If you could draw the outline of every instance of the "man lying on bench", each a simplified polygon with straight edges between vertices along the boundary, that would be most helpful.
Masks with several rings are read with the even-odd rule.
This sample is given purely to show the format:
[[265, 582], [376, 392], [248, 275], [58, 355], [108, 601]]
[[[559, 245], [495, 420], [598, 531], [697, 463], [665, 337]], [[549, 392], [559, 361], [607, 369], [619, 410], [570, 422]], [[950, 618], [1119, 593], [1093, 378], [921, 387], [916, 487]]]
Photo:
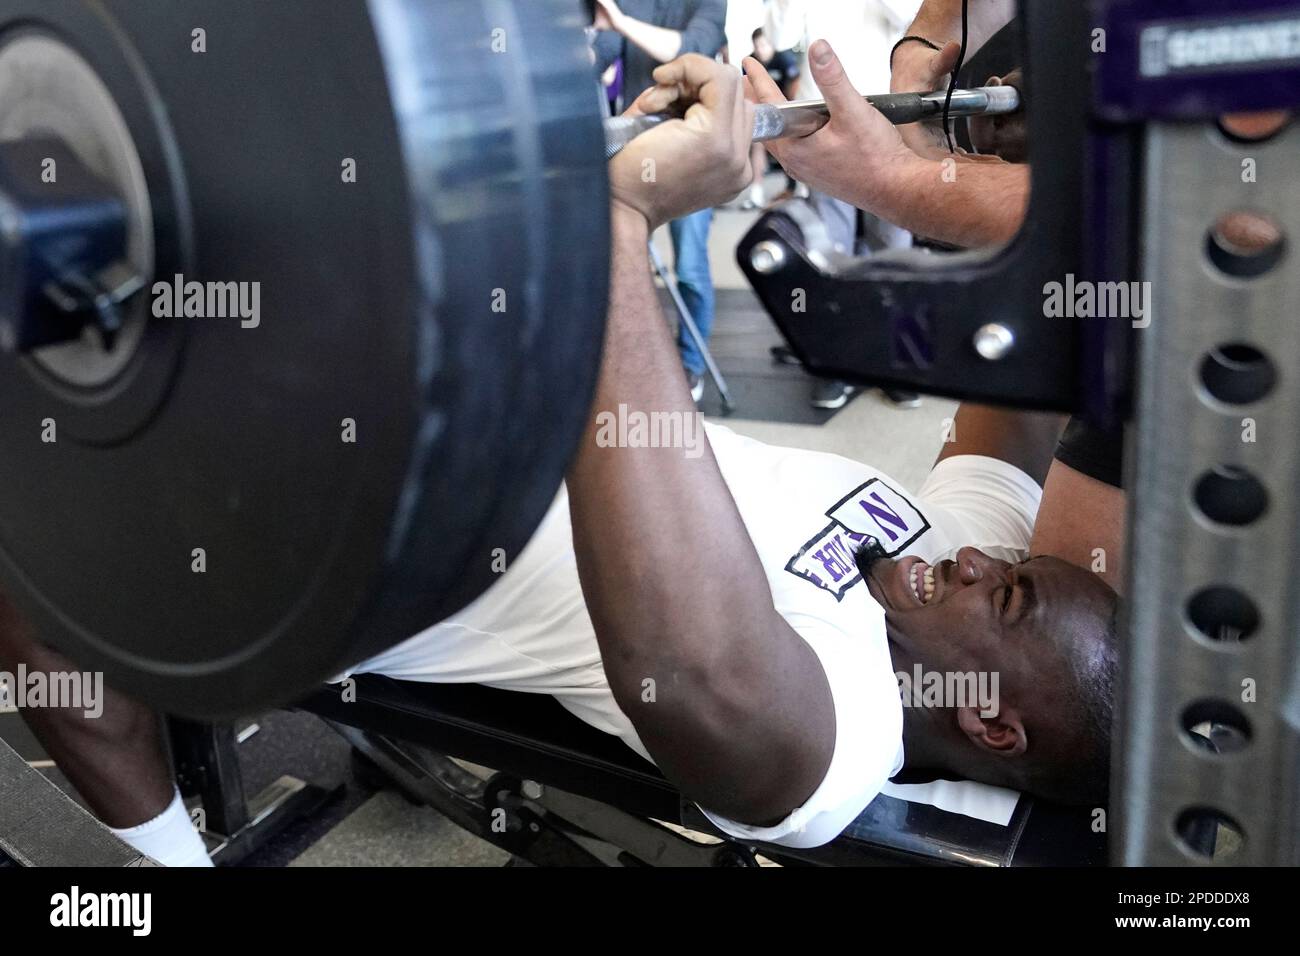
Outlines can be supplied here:
[[[1104, 801], [1109, 751], [1116, 595], [1091, 573], [1050, 557], [1022, 563], [1060, 424], [1055, 417], [964, 406], [935, 469], [916, 495], [869, 466], [828, 454], [765, 446], [715, 426], [703, 435], [646, 266], [647, 237], [661, 223], [733, 197], [749, 184], [751, 112], [738, 72], [690, 55], [662, 67], [636, 108], [650, 113], [690, 104], [685, 121], [666, 124], [637, 140], [612, 162], [613, 286], [604, 362], [589, 428], [562, 492], [531, 542], [490, 590], [466, 610], [351, 670], [413, 681], [469, 682], [554, 696], [573, 713], [649, 758], [724, 831], [742, 839], [814, 847], [838, 835], [905, 764], [1075, 802]], [[47, 749], [101, 817], [159, 862], [201, 861], [201, 851], [168, 776], [161, 746], [144, 709], [115, 695], [94, 728], [69, 711], [29, 714]], [[997, 700], [922, 701], [932, 706], [902, 706], [896, 672], [915, 674], [982, 674]], [[60, 666], [0, 603], [0, 661]], [[681, 423], [678, 442], [645, 441], [650, 418]]]

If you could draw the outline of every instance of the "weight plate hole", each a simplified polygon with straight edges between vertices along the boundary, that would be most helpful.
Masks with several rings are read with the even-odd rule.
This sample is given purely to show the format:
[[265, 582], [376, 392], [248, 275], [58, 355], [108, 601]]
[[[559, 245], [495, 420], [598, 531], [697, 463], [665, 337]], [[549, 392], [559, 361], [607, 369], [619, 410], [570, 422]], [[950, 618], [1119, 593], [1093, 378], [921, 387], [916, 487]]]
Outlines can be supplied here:
[[1208, 519], [1219, 524], [1237, 527], [1251, 524], [1263, 515], [1268, 506], [1268, 494], [1262, 483], [1246, 470], [1237, 466], [1223, 465], [1203, 474], [1197, 481], [1193, 490], [1193, 500], [1198, 510]]
[[1188, 618], [1197, 631], [1212, 641], [1227, 643], [1238, 643], [1249, 639], [1258, 628], [1260, 619], [1259, 612], [1251, 599], [1237, 589], [1216, 586], [1204, 589], [1193, 595], [1187, 606]]
[[1251, 740], [1252, 733], [1249, 721], [1241, 711], [1232, 705], [1222, 701], [1207, 699], [1193, 703], [1184, 710], [1181, 719], [1182, 728], [1193, 747], [1204, 752], [1221, 755], [1234, 754], [1246, 749]]
[[1207, 236], [1207, 253], [1211, 261], [1222, 272], [1232, 277], [1247, 279], [1262, 276], [1276, 267], [1286, 253], [1287, 243], [1284, 231], [1272, 218], [1256, 212], [1237, 211], [1222, 215]]
[[1239, 824], [1225, 813], [1208, 807], [1190, 807], [1178, 815], [1175, 824], [1175, 830], [1184, 849], [1196, 857], [1207, 861], [1213, 859], [1223, 860], [1235, 855], [1241, 848], [1244, 842], [1244, 834]]
[[1291, 113], [1284, 111], [1269, 111], [1265, 112], [1227, 114], [1220, 119], [1219, 126], [1224, 135], [1234, 142], [1254, 144], [1268, 140], [1278, 135], [1288, 126], [1291, 120]]
[[1270, 393], [1276, 383], [1277, 375], [1274, 365], [1264, 353], [1248, 345], [1233, 342], [1211, 350], [1201, 364], [1200, 373], [1202, 383], [1211, 396], [1223, 403], [1233, 405], [1251, 404], [1260, 400]]

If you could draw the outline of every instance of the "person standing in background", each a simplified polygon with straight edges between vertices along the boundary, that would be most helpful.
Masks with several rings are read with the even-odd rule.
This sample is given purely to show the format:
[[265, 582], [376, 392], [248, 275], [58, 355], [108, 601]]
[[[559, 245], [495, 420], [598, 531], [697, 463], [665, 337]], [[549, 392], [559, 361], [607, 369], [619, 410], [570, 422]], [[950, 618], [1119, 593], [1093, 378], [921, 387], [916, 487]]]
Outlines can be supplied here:
[[[654, 84], [653, 71], [660, 65], [690, 52], [715, 58], [726, 44], [727, 0], [595, 0], [595, 26], [598, 30], [594, 43], [597, 72], [603, 74], [618, 58], [623, 60], [623, 101], [630, 103]], [[705, 342], [709, 338], [715, 314], [715, 298], [708, 247], [713, 211], [707, 208], [670, 224], [678, 288]], [[683, 327], [678, 332], [678, 347], [695, 402], [703, 397], [704, 357]]]
[[[776, 48], [800, 35], [799, 46], [806, 51], [817, 39], [826, 39], [833, 45], [852, 84], [865, 93], [890, 91], [890, 52], [920, 9], [920, 0], [770, 0], [769, 25]], [[864, 255], [911, 246], [912, 234], [826, 194], [814, 191], [810, 198], [837, 249], [847, 254]], [[822, 380], [815, 386], [812, 403], [817, 408], [833, 409], [842, 407], [856, 390], [842, 381]], [[803, 70], [798, 94], [800, 99], [822, 99], [810, 70]], [[919, 395], [887, 388], [884, 395], [899, 407], [915, 407], [920, 404]]]
[[[759, 28], [752, 33], [753, 57], [763, 65], [788, 99], [797, 99], [801, 68], [801, 57], [792, 50], [776, 50], [767, 36], [765, 28]], [[765, 208], [767, 204], [764, 187], [769, 158], [765, 147], [760, 143], [755, 143], [752, 161], [755, 178], [749, 194], [742, 206], [743, 209]], [[798, 183], [786, 172], [787, 188], [775, 201], [779, 201], [798, 195]]]
[[[726, 25], [727, 43], [723, 53], [723, 61], [738, 68], [745, 58], [752, 55], [762, 59], [759, 43], [767, 17], [767, 6], [764, 0], [729, 0]], [[752, 185], [741, 205], [742, 210], [751, 210], [763, 207], [765, 203], [763, 184], [770, 160], [761, 144], [755, 143], [751, 157], [754, 173]]]

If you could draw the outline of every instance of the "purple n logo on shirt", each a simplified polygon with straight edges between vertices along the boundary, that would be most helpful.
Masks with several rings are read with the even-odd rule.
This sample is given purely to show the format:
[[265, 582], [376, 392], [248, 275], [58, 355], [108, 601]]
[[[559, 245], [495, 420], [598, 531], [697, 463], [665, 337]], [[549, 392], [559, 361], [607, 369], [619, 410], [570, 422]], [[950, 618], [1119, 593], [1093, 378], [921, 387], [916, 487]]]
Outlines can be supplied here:
[[909, 530], [907, 522], [895, 511], [889, 509], [884, 500], [878, 492], [873, 492], [858, 502], [861, 507], [875, 522], [879, 529], [885, 533], [891, 542], [897, 541], [900, 536], [891, 526], [899, 532], [905, 533]]
[[835, 595], [838, 601], [861, 577], [854, 561], [854, 553], [869, 537], [878, 540], [888, 556], [895, 556], [931, 528], [929, 523], [908, 498], [878, 479], [871, 479], [827, 510], [826, 515], [833, 522], [810, 540], [787, 563], [786, 570]]

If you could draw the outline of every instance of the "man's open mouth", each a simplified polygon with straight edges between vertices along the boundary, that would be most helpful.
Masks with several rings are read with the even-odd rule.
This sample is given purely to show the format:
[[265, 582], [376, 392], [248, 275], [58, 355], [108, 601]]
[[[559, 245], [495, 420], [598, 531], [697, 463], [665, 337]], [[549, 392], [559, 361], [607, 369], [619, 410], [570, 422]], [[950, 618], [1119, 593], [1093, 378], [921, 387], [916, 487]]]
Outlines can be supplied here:
[[917, 557], [907, 557], [899, 561], [894, 569], [896, 589], [904, 605], [925, 606], [936, 602], [942, 595], [945, 584], [942, 563], [934, 567]]
[[868, 573], [864, 573], [869, 589], [886, 610], [902, 611], [909, 608], [922, 607], [938, 602], [946, 592], [945, 566], [953, 562], [943, 561], [933, 567], [917, 556], [907, 556], [899, 559], [874, 561], [867, 569]]
[[934, 597], [935, 587], [934, 568], [923, 562], [918, 562], [912, 565], [910, 572], [910, 587], [917, 597], [921, 604], [927, 604]]

